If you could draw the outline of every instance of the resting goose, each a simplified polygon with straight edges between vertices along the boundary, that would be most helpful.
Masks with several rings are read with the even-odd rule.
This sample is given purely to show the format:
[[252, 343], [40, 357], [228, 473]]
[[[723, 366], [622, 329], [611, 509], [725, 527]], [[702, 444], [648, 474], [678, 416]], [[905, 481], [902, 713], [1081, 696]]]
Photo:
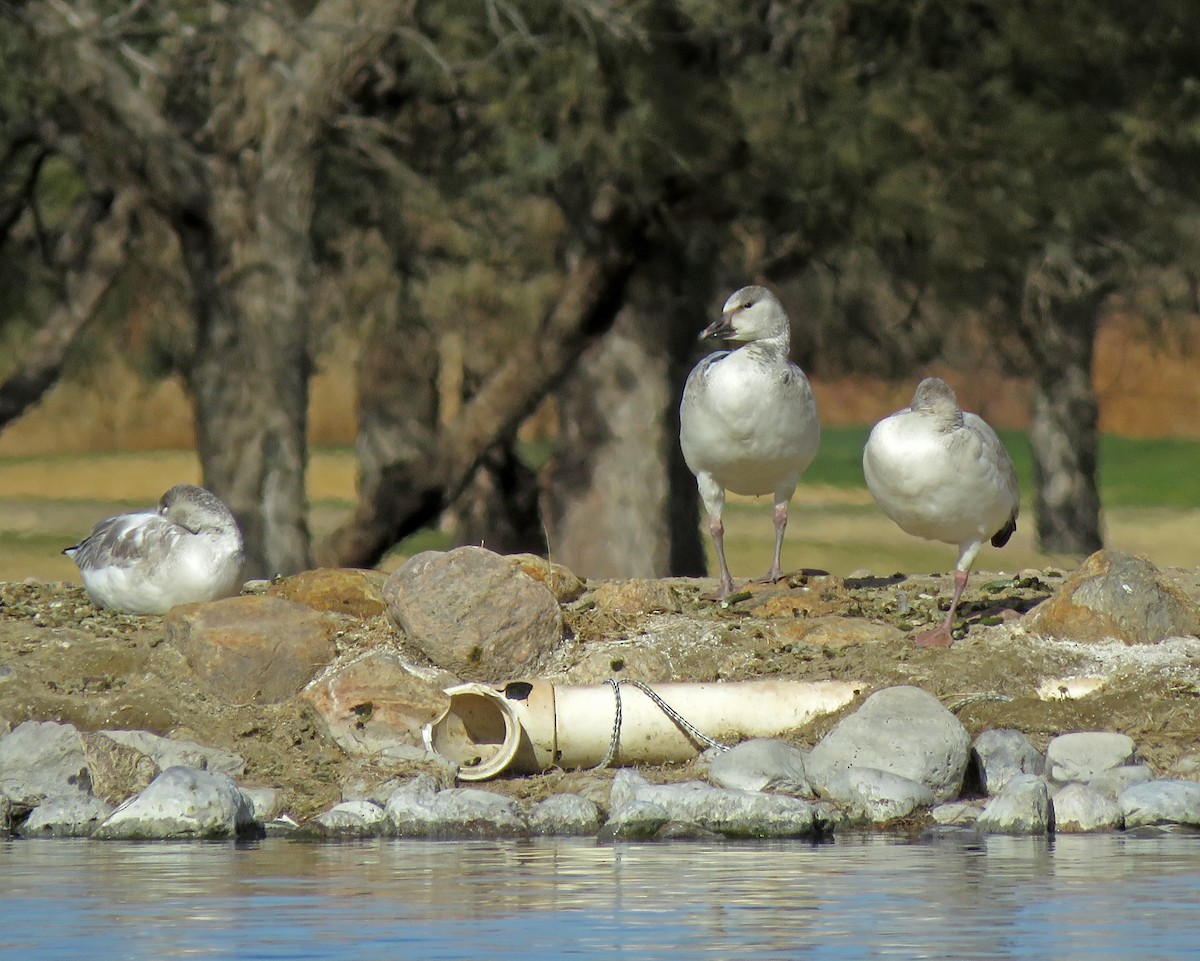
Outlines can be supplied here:
[[918, 646], [948, 646], [952, 644], [951, 626], [972, 565], [984, 540], [999, 548], [1006, 544], [1015, 530], [1019, 507], [1018, 481], [1011, 458], [993, 429], [979, 416], [959, 409], [954, 391], [943, 381], [932, 377], [919, 382], [910, 406], [876, 423], [863, 450], [863, 470], [869, 490], [883, 512], [909, 534], [956, 545], [959, 551], [952, 600], [945, 620], [935, 629], [916, 635]]
[[810, 385], [802, 369], [789, 361], [790, 323], [781, 302], [762, 286], [746, 286], [728, 297], [720, 318], [702, 332], [701, 339], [723, 339], [741, 344], [736, 349], [716, 352], [703, 358], [687, 377], [680, 409], [680, 439], [685, 461], [697, 479], [699, 491], [709, 517], [709, 526], [720, 568], [718, 597], [727, 597], [734, 589], [724, 550], [722, 517], [726, 490], [743, 495], [773, 494], [775, 539], [773, 560], [765, 580], [776, 580], [783, 576], [780, 558], [789, 502], [799, 479], [816, 454], [820, 433], [817, 409]]
[[136, 614], [163, 613], [177, 604], [215, 599], [238, 593], [244, 556], [242, 536], [235, 519], [226, 505], [210, 492], [192, 484], [178, 484], [165, 492], [156, 508], [119, 515], [100, 521], [86, 539], [62, 552], [77, 563], [86, 591], [97, 606]]

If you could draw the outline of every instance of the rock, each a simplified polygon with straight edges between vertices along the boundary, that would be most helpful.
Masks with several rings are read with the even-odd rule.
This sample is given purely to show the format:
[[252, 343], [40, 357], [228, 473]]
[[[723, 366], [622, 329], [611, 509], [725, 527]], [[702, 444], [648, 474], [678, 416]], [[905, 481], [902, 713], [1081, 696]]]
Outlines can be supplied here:
[[976, 829], [985, 833], [1013, 835], [1043, 835], [1053, 830], [1053, 814], [1047, 784], [1043, 779], [1031, 774], [1017, 774], [1010, 778], [1001, 790], [985, 806], [975, 824]]
[[724, 752], [715, 753], [708, 762], [707, 779], [716, 786], [751, 791], [767, 790], [795, 794], [813, 794], [812, 786], [805, 772], [805, 752], [789, 742], [771, 738], [756, 738], [741, 743]]
[[517, 565], [483, 548], [463, 547], [446, 552], [426, 551], [413, 557], [389, 576], [383, 592], [390, 616], [432, 662], [471, 680], [502, 681], [526, 673], [537, 660], [553, 651], [561, 641], [564, 624], [556, 599], [546, 587], [525, 575]]
[[1053, 803], [1055, 831], [1059, 833], [1077, 833], [1106, 832], [1120, 829], [1123, 825], [1123, 814], [1121, 806], [1113, 799], [1104, 795], [1084, 784], [1073, 783], [1064, 787], [1054, 796]]
[[271, 582], [266, 591], [266, 595], [300, 603], [319, 611], [349, 615], [366, 620], [384, 614], [386, 609], [383, 599], [383, 587], [387, 576], [378, 571], [337, 568], [322, 568], [303, 572]]
[[1154, 772], [1147, 764], [1135, 764], [1116, 767], [1103, 771], [1091, 779], [1087, 783], [1090, 788], [1107, 797], [1114, 800], [1127, 788], [1134, 784], [1146, 782], [1154, 779]]
[[13, 802], [5, 795], [0, 793], [0, 838], [9, 836], [11, 834], [13, 821]]
[[1111, 732], [1078, 732], [1056, 736], [1047, 745], [1045, 774], [1050, 780], [1062, 784], [1073, 782], [1088, 782], [1104, 771], [1133, 763], [1137, 760], [1135, 743], [1127, 735]]
[[361, 837], [376, 836], [385, 832], [388, 827], [388, 820], [384, 807], [367, 800], [342, 801], [316, 817], [313, 822], [319, 826], [323, 835], [338, 837]]
[[1027, 617], [1028, 630], [1034, 633], [1080, 641], [1098, 641], [1116, 639], [1130, 644], [1155, 643], [1166, 638], [1200, 634], [1200, 608], [1163, 579], [1156, 567], [1146, 559], [1118, 551], [1102, 550], [1091, 555], [1063, 584], [1057, 593], [1036, 607]]
[[142, 792], [119, 807], [93, 834], [93, 838], [114, 839], [219, 839], [257, 835], [261, 828], [255, 820], [251, 803], [228, 775], [175, 766], [165, 770]]
[[898, 686], [875, 692], [856, 711], [839, 722], [813, 749], [806, 760], [806, 772], [818, 790], [834, 772], [856, 766], [869, 767], [891, 772], [929, 786], [936, 802], [956, 798], [961, 789], [969, 755], [970, 737], [958, 719], [930, 694], [916, 687]]
[[1171, 773], [1180, 779], [1200, 780], [1200, 752], [1191, 752], [1183, 755], [1172, 765]]
[[1012, 776], [1024, 773], [1042, 775], [1045, 767], [1045, 758], [1022, 732], [1008, 729], [997, 729], [982, 732], [975, 740], [972, 751], [973, 759], [974, 786], [983, 794], [997, 794]]
[[670, 814], [664, 807], [649, 801], [633, 799], [614, 811], [599, 833], [601, 839], [617, 838], [627, 840], [648, 840], [654, 838], [670, 821]]
[[585, 582], [564, 565], [555, 563], [537, 555], [528, 553], [510, 554], [508, 559], [517, 565], [522, 572], [551, 591], [559, 603], [570, 603], [580, 598], [586, 590]]
[[81, 794], [73, 794], [51, 798], [36, 807], [20, 828], [20, 835], [25, 838], [44, 837], [88, 837], [113, 812], [113, 806], [98, 798]]
[[571, 684], [585, 685], [603, 683], [610, 678], [634, 678], [647, 683], [670, 682], [675, 677], [671, 659], [667, 654], [654, 648], [626, 641], [620, 641], [607, 644], [588, 645], [589, 649], [573, 668], [567, 671], [565, 677]]
[[1181, 824], [1200, 827], [1200, 782], [1185, 780], [1154, 780], [1132, 785], [1124, 790], [1117, 799], [1124, 815], [1126, 829], [1150, 825], [1169, 824]]
[[280, 703], [294, 696], [337, 652], [332, 638], [338, 626], [333, 617], [296, 602], [266, 596], [240, 596], [210, 603], [184, 605], [173, 609], [166, 617], [167, 638], [184, 656], [195, 673], [226, 700], [237, 702]]
[[983, 804], [975, 801], [959, 801], [936, 805], [929, 813], [935, 823], [941, 825], [966, 827], [973, 826], [983, 809]]
[[598, 608], [611, 613], [631, 617], [654, 613], [679, 613], [682, 609], [680, 599], [667, 583], [656, 579], [635, 578], [627, 580], [612, 580], [600, 582], [594, 587], [591, 596]]
[[579, 794], [557, 794], [533, 804], [526, 815], [531, 834], [547, 836], [588, 836], [596, 834], [604, 820], [598, 805]]
[[822, 616], [781, 622], [775, 625], [775, 630], [780, 639], [796, 643], [833, 648], [857, 644], [869, 644], [884, 645], [895, 644], [904, 639], [905, 633], [892, 625], [859, 617]]
[[889, 771], [860, 766], [835, 771], [826, 778], [821, 788], [821, 798], [836, 802], [844, 813], [844, 820], [853, 823], [881, 824], [909, 816], [921, 808], [931, 807], [934, 803], [934, 795], [928, 786]]
[[73, 725], [31, 720], [20, 724], [0, 740], [0, 794], [6, 795], [14, 804], [36, 806], [48, 798], [91, 793], [91, 781], [81, 735]]
[[446, 710], [449, 699], [440, 689], [405, 668], [396, 655], [374, 650], [349, 663], [335, 668], [310, 683], [300, 696], [311, 704], [329, 736], [348, 754], [356, 756], [385, 754], [403, 759], [424, 757], [421, 728]]
[[427, 792], [423, 785], [417, 789], [407, 788], [397, 792], [388, 802], [386, 812], [394, 833], [402, 837], [487, 838], [523, 836], [529, 833], [529, 827], [513, 799], [475, 788], [454, 788], [434, 793]]
[[189, 741], [163, 737], [144, 731], [105, 730], [84, 735], [85, 753], [92, 779], [92, 792], [112, 804], [117, 804], [145, 789], [160, 772], [175, 765], [222, 773], [236, 778], [245, 772], [245, 759], [233, 752], [208, 747]]
[[654, 807], [666, 813], [666, 821], [686, 822], [729, 838], [800, 837], [815, 838], [827, 832], [829, 826], [812, 803], [795, 797], [719, 788], [697, 781], [671, 784], [641, 786], [629, 781], [619, 791], [614, 783], [614, 804], [606, 832], [625, 838], [634, 822], [646, 824], [657, 818]]
[[83, 736], [86, 760], [91, 777], [93, 794], [111, 805], [116, 805], [145, 789], [161, 771], [160, 766], [147, 753], [121, 743], [102, 733], [91, 733]]
[[282, 790], [272, 787], [243, 787], [239, 788], [250, 803], [254, 820], [263, 823], [276, 819], [285, 811], [285, 796]]

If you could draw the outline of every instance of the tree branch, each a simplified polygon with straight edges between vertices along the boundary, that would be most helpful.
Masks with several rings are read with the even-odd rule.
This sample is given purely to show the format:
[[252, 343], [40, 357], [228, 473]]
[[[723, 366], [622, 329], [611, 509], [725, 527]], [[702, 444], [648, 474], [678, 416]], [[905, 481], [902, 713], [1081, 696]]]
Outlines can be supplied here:
[[91, 197], [82, 202], [81, 217], [89, 222], [65, 233], [61, 253], [71, 264], [67, 271], [65, 296], [33, 337], [29, 348], [17, 369], [0, 385], [0, 430], [39, 400], [58, 380], [69, 348], [91, 320], [127, 262], [133, 227], [134, 196], [124, 193], [115, 199]]
[[385, 467], [372, 499], [361, 501], [352, 519], [331, 534], [315, 553], [318, 563], [327, 566], [372, 566], [392, 545], [435, 520], [462, 492], [485, 453], [497, 440], [511, 435], [542, 399], [571, 368], [585, 349], [610, 328], [624, 300], [625, 288], [641, 251], [645, 222], [610, 232], [602, 249], [580, 255], [571, 265], [561, 293], [538, 335], [516, 344], [508, 360], [486, 381], [453, 421], [442, 427], [434, 456], [427, 463], [398, 462]]

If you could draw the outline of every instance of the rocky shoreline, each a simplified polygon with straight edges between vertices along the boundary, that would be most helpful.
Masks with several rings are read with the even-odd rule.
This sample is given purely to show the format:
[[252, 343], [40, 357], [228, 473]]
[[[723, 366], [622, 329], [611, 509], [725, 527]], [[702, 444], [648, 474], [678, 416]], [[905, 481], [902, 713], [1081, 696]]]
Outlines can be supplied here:
[[[798, 573], [775, 585], [757, 585], [720, 604], [702, 598], [712, 583], [682, 579], [586, 582], [545, 559], [461, 549], [417, 555], [394, 573], [326, 569], [248, 586], [239, 597], [141, 618], [97, 610], [74, 585], [25, 582], [0, 585], [0, 831], [19, 837], [165, 838], [290, 837], [506, 837], [576, 835], [604, 838], [769, 837], [823, 838], [850, 829], [1036, 834], [1200, 827], [1200, 570], [1157, 570], [1147, 559], [1101, 551], [1072, 572], [976, 573], [961, 608], [963, 636], [948, 650], [916, 649], [906, 634], [938, 620], [948, 590], [945, 576]], [[470, 774], [476, 760], [431, 750], [425, 728], [448, 713], [448, 688], [476, 681], [524, 698], [531, 682], [600, 686], [611, 679], [656, 688], [698, 682], [736, 692], [764, 679], [839, 684], [848, 696], [767, 737], [733, 719], [696, 742], [691, 760], [633, 761], [632, 733], [602, 767], [547, 764], [482, 780]], [[498, 738], [450, 715], [470, 743], [492, 752]], [[676, 703], [683, 731], [690, 707]], [[606, 738], [611, 714], [595, 721]]]

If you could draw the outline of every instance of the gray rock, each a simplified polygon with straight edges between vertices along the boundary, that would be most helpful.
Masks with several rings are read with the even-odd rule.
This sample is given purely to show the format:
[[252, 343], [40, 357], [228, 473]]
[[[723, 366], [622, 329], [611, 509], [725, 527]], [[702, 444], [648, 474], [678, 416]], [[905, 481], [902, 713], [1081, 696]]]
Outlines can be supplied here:
[[257, 834], [261, 828], [255, 820], [251, 802], [227, 775], [176, 766], [165, 770], [142, 792], [122, 805], [93, 833], [93, 837], [106, 839], [227, 838]]
[[908, 816], [921, 808], [931, 807], [934, 803], [933, 793], [928, 786], [889, 771], [866, 767], [855, 767], [835, 772], [826, 779], [822, 788], [822, 798], [838, 802], [844, 813], [844, 819], [852, 823], [881, 824]]
[[111, 815], [113, 806], [98, 798], [80, 794], [53, 797], [36, 807], [20, 828], [20, 835], [26, 838], [41, 837], [86, 837], [91, 835], [101, 823]]
[[1146, 782], [1154, 779], [1153, 770], [1146, 764], [1125, 765], [1104, 771], [1088, 781], [1088, 786], [1102, 795], [1114, 800], [1127, 788], [1134, 784]]
[[1122, 792], [1117, 801], [1123, 811], [1126, 829], [1150, 825], [1169, 824], [1181, 824], [1200, 827], [1200, 782], [1185, 780], [1155, 780], [1132, 785]]
[[385, 833], [389, 822], [384, 807], [367, 800], [342, 801], [316, 817], [314, 821], [327, 836], [346, 837], [362, 837], [379, 835]]
[[998, 729], [983, 732], [977, 737], [973, 746], [973, 755], [976, 786], [982, 794], [997, 794], [1013, 775], [1025, 773], [1039, 775], [1044, 773], [1045, 759], [1041, 753], [1023, 733], [1015, 730]]
[[5, 795], [0, 792], [0, 837], [7, 837], [11, 833], [13, 804], [11, 800]]
[[276, 818], [283, 813], [285, 801], [284, 792], [278, 788], [270, 787], [241, 787], [240, 789], [251, 805], [254, 820], [265, 823]]
[[462, 547], [446, 552], [429, 551], [417, 554], [395, 571], [385, 584], [384, 596], [390, 616], [432, 662], [467, 679], [497, 681], [509, 679], [555, 649], [562, 639], [563, 621], [557, 601], [549, 589], [524, 573], [517, 564], [481, 547]]
[[983, 809], [983, 802], [969, 801], [958, 801], [937, 805], [930, 812], [932, 818], [936, 824], [950, 826], [970, 827], [974, 825]]
[[808, 776], [819, 791], [834, 772], [858, 766], [888, 771], [927, 785], [937, 802], [958, 797], [969, 758], [970, 738], [962, 723], [932, 695], [916, 687], [902, 686], [881, 690], [868, 697], [857, 711], [845, 718], [818, 743], [808, 755], [805, 765]]
[[1120, 829], [1123, 824], [1123, 814], [1120, 805], [1113, 799], [1104, 795], [1087, 785], [1072, 783], [1064, 787], [1054, 795], [1053, 804], [1055, 831], [1061, 833], [1077, 833], [1106, 832]]
[[728, 751], [716, 753], [708, 762], [707, 779], [717, 786], [750, 791], [773, 791], [796, 794], [813, 794], [812, 786], [805, 772], [805, 751], [784, 740], [769, 738], [757, 738], [740, 743]]
[[614, 774], [611, 784], [609, 800], [610, 807], [614, 812], [635, 800], [640, 793], [652, 787], [649, 781], [633, 768], [620, 768]]
[[91, 793], [91, 778], [87, 765], [82, 737], [74, 725], [32, 720], [21, 723], [0, 741], [0, 793], [6, 795], [14, 804], [36, 806], [48, 798]]
[[1018, 774], [1009, 779], [1002, 790], [988, 802], [975, 823], [975, 828], [984, 833], [1015, 835], [1034, 835], [1045, 834], [1053, 830], [1053, 812], [1050, 801], [1048, 786], [1043, 779], [1031, 774]]
[[514, 800], [482, 790], [470, 788], [455, 788], [430, 794], [424, 783], [395, 792], [385, 809], [394, 834], [409, 837], [480, 838], [523, 836], [529, 833], [529, 826]]
[[667, 820], [691, 823], [726, 837], [817, 837], [827, 832], [829, 826], [819, 814], [817, 806], [807, 801], [789, 796], [718, 788], [698, 781], [662, 785], [647, 785], [636, 790], [631, 801], [624, 798], [614, 806], [610, 821], [618, 827], [629, 822], [632, 810], [630, 804], [655, 806], [665, 812]]
[[191, 767], [236, 778], [244, 774], [246, 765], [243, 757], [231, 751], [206, 746], [186, 740], [163, 737], [141, 730], [102, 730], [98, 734], [149, 757], [163, 770], [177, 766]]
[[531, 806], [527, 814], [527, 819], [531, 833], [536, 835], [585, 836], [596, 835], [604, 820], [598, 804], [577, 794], [558, 794], [545, 799]]
[[1080, 732], [1060, 735], [1049, 741], [1046, 754], [1046, 776], [1052, 781], [1062, 784], [1073, 782], [1086, 783], [1105, 771], [1125, 765], [1133, 764], [1137, 760], [1135, 743], [1127, 735], [1111, 732]]
[[1192, 636], [1200, 633], [1200, 608], [1163, 579], [1155, 566], [1143, 558], [1117, 551], [1103, 550], [1092, 554], [1063, 584], [1058, 593], [1035, 608], [1029, 616], [1029, 630], [1034, 633], [1080, 641], [1099, 641], [1112, 638], [1128, 643], [1154, 643], [1169, 637]]
[[653, 802], [634, 799], [623, 804], [614, 811], [599, 833], [601, 839], [616, 838], [630, 840], [646, 840], [654, 838], [671, 821], [670, 814], [663, 806]]

